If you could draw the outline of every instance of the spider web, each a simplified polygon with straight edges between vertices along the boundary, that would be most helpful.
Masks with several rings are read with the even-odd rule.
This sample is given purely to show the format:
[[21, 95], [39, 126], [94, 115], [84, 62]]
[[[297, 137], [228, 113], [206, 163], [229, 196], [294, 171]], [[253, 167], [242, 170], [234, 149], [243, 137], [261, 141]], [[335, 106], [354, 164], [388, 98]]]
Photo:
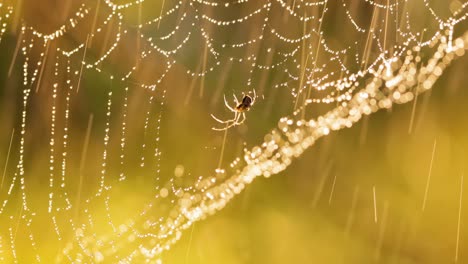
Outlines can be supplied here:
[[[41, 25], [28, 10], [34, 10], [34, 4], [0, 3], [0, 40], [9, 59], [4, 71], [9, 96], [19, 99], [4, 106], [8, 114], [2, 117], [11, 129], [3, 131], [4, 144], [7, 148], [0, 192], [0, 262], [135, 262], [145, 260], [159, 262], [163, 252], [168, 251], [194, 223], [218, 212], [257, 177], [270, 177], [284, 170], [318, 139], [338, 130], [351, 127], [366, 115], [412, 101], [421, 93], [430, 89], [454, 58], [464, 55], [468, 42], [466, 31], [467, 3], [455, 2], [449, 6], [441, 1], [286, 1], [280, 0], [258, 1], [153, 1], [147, 0], [125, 1], [99, 0], [73, 4], [61, 24], [39, 29]], [[230, 119], [234, 115], [224, 107], [223, 97], [239, 96], [253, 90], [259, 95], [244, 124], [221, 132], [210, 129], [219, 125], [210, 115]], [[413, 17], [425, 17], [422, 23]]]

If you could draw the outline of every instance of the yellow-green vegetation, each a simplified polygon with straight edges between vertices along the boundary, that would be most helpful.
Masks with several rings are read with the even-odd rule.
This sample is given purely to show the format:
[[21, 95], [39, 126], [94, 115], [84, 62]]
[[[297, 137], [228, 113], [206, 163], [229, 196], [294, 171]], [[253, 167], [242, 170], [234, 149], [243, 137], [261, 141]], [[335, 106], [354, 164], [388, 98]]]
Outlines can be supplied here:
[[68, 1], [7, 0], [0, 3], [0, 176], [0, 263], [10, 263], [304, 263], [467, 263], [466, 240], [468, 236], [466, 194], [468, 150], [467, 94], [468, 1], [397, 0], [261, 0], [90, 0]]

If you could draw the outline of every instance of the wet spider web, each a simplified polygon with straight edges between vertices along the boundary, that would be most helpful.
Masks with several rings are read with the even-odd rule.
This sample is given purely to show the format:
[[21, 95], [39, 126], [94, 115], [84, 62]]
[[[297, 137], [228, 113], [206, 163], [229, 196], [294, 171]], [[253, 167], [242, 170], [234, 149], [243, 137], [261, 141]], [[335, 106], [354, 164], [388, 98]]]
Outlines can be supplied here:
[[[468, 3], [454, 1], [449, 4], [426, 0], [416, 1], [306, 1], [294, 0], [246, 1], [153, 1], [149, 0], [125, 1], [98, 0], [84, 2], [72, 7], [63, 24], [42, 32], [17, 3], [0, 3], [0, 38], [10, 58], [4, 74], [9, 81], [6, 90], [18, 101], [7, 107], [11, 130], [2, 134], [8, 148], [0, 189], [0, 261], [5, 262], [119, 262], [160, 261], [163, 252], [168, 251], [194, 223], [218, 212], [257, 177], [270, 177], [284, 170], [318, 139], [334, 131], [350, 127], [363, 118], [379, 110], [415, 100], [419, 94], [430, 89], [454, 58], [464, 55], [468, 42], [466, 23]], [[257, 101], [243, 125], [221, 132], [210, 130], [214, 123], [210, 114], [231, 118], [223, 103], [223, 96], [240, 95], [253, 89], [264, 98]], [[255, 140], [245, 139], [246, 133], [258, 135]], [[423, 22], [414, 17], [424, 16]]]

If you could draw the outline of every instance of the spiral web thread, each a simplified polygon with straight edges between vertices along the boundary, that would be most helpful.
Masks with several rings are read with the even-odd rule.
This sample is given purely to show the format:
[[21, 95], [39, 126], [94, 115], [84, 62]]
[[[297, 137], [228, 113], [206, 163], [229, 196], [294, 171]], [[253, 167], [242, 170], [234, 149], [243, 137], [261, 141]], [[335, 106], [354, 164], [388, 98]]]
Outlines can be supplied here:
[[[351, 127], [363, 117], [379, 110], [412, 101], [419, 94], [431, 89], [453, 59], [464, 55], [468, 45], [468, 32], [454, 37], [455, 29], [463, 33], [468, 4], [454, 1], [450, 15], [443, 18], [428, 0], [419, 1], [418, 5], [429, 15], [432, 24], [415, 30], [410, 22], [412, 14], [407, 1], [360, 1], [372, 14], [367, 27], [354, 15], [353, 2], [341, 1], [338, 5], [345, 15], [338, 18], [350, 24], [358, 41], [338, 49], [331, 48], [338, 45], [328, 38], [323, 29], [337, 18], [328, 16], [330, 1], [291, 1], [275, 0], [259, 2], [244, 0], [225, 2], [194, 0], [166, 3], [158, 17], [132, 25], [128, 10], [139, 10], [151, 0], [116, 3], [110, 0], [96, 3], [83, 3], [65, 24], [52, 33], [42, 33], [26, 22], [21, 22], [18, 55], [22, 62], [22, 106], [19, 129], [14, 133], [13, 156], [7, 163], [17, 165], [5, 171], [2, 181], [0, 201], [0, 262], [18, 262], [31, 257], [36, 262], [61, 261], [101, 262], [108, 259], [125, 263], [143, 259], [159, 262], [162, 254], [178, 241], [184, 231], [198, 221], [219, 211], [258, 176], [269, 177], [284, 170], [317, 140], [333, 131]], [[266, 89], [286, 89], [293, 99], [294, 109], [288, 116], [281, 118], [260, 144], [244, 150], [244, 155], [235, 159], [225, 168], [221, 165], [212, 176], [200, 177], [191, 186], [179, 187], [173, 177], [164, 183], [160, 176], [161, 154], [159, 147], [159, 136], [167, 88], [161, 84], [173, 67], [183, 64], [183, 50], [198, 37], [205, 48], [205, 61], [193, 70], [186, 66], [186, 76], [202, 78], [229, 63], [238, 63], [250, 69], [246, 84], [247, 90], [255, 88], [254, 75], [259, 72], [283, 72], [285, 77]], [[82, 181], [70, 181], [76, 174], [71, 172], [69, 155], [71, 103], [80, 91], [82, 76], [93, 72], [107, 80], [110, 87], [107, 96], [103, 130], [101, 162], [96, 193], [74, 197], [69, 192], [71, 184], [83, 185]], [[129, 180], [133, 176], [127, 173], [128, 95], [130, 89], [147, 89], [151, 95], [146, 100], [148, 110], [144, 114], [144, 139], [140, 149], [153, 154], [139, 156], [139, 166], [152, 172], [155, 191], [150, 201], [139, 207], [139, 213], [118, 224], [111, 215], [112, 193], [114, 187]], [[47, 205], [45, 210], [32, 208], [27, 175], [33, 173], [28, 167], [26, 140], [32, 113], [29, 106], [41, 81], [46, 61], [54, 68], [48, 104], [50, 122], [48, 145]], [[109, 73], [103, 67], [124, 39], [134, 31], [142, 42], [137, 59], [125, 74]], [[159, 63], [165, 67], [153, 82], [135, 84], [131, 79], [137, 74], [139, 62], [156, 53], [165, 59]], [[60, 41], [98, 10], [106, 15], [101, 19], [96, 19], [85, 40], [75, 44], [71, 49]], [[42, 225], [42, 220], [53, 226], [58, 255], [43, 252], [35, 225]], [[211, 36], [232, 28], [253, 27], [258, 31], [246, 40], [233, 43]], [[13, 21], [14, 5], [0, 2], [0, 41]], [[87, 49], [93, 39], [106, 34], [109, 43], [97, 57], [87, 56]], [[226, 12], [246, 6], [238, 17], [226, 19], [215, 18], [216, 12], [204, 12], [210, 8]], [[284, 24], [301, 25], [300, 33], [291, 36], [274, 25], [282, 19]], [[309, 118], [308, 109], [317, 104], [329, 105], [331, 109], [319, 117]], [[178, 16], [170, 31], [153, 36], [165, 20]], [[165, 201], [171, 206], [167, 213], [157, 218], [160, 203]], [[266, 39], [273, 39], [287, 48], [269, 48]], [[119, 135], [118, 150], [111, 148], [111, 135]], [[110, 151], [119, 151], [118, 162], [109, 161]], [[118, 133], [112, 133], [112, 121], [120, 124]], [[98, 232], [102, 221], [107, 227], [106, 232]], [[114, 92], [119, 85], [125, 88], [123, 94]], [[95, 213], [96, 204], [103, 207], [102, 213]], [[165, 41], [174, 39], [178, 44], [166, 45]], [[116, 181], [109, 174], [119, 170]], [[114, 112], [116, 103], [122, 109]], [[281, 19], [272, 19], [280, 13]], [[239, 49], [247, 52], [237, 55]], [[152, 112], [156, 106], [160, 112]]]

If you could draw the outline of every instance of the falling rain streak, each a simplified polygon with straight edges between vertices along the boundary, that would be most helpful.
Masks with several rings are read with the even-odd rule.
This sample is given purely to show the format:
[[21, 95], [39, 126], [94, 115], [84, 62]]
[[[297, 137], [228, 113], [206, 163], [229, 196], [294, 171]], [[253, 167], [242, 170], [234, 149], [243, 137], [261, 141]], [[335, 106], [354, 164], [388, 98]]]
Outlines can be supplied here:
[[[185, 263], [191, 255], [195, 223], [221, 210], [257, 178], [273, 176], [285, 170], [318, 140], [336, 131], [351, 127], [365, 118], [360, 137], [361, 144], [367, 139], [369, 116], [382, 109], [390, 109], [396, 104], [413, 103], [408, 132], [412, 134], [418, 95], [430, 90], [455, 58], [463, 56], [468, 48], [468, 32], [454, 33], [468, 17], [468, 3], [451, 5], [452, 16], [442, 19], [427, 0], [410, 9], [408, 1], [329, 1], [239, 0], [223, 2], [201, 0], [156, 2], [163, 5], [152, 15], [151, 0], [103, 1], [76, 5], [62, 25], [43, 31], [27, 20], [16, 4], [0, 3], [0, 41], [4, 41], [6, 34], [14, 40], [8, 78], [22, 77], [16, 88], [22, 90], [16, 127], [11, 131], [0, 188], [0, 260], [4, 262], [50, 261], [65, 262], [161, 262], [164, 252], [170, 251], [175, 243], [190, 231]], [[381, 261], [389, 225], [390, 207], [380, 184], [378, 196], [373, 184], [371, 198], [368, 189], [349, 184], [349, 208], [342, 225], [347, 238], [356, 226], [360, 199], [372, 200], [374, 222], [378, 232], [373, 256], [375, 261]], [[247, 121], [222, 132], [213, 131], [210, 116], [224, 110], [221, 101], [213, 97], [213, 83], [218, 84], [217, 98], [232, 94], [227, 82], [236, 83], [239, 94], [259, 87], [263, 102], [256, 104], [249, 112], [258, 123]], [[30, 160], [34, 153], [34, 140], [41, 141], [40, 126], [45, 126], [46, 183], [40, 191], [47, 196], [40, 200], [34, 185], [41, 173], [35, 169], [39, 166]], [[311, 206], [316, 211], [331, 172], [329, 167], [318, 175]], [[273, 122], [255, 119], [256, 109], [263, 103], [282, 115]], [[434, 140], [421, 210], [426, 210], [437, 141]], [[456, 243], [455, 262], [459, 261], [463, 182], [463, 174], [461, 178]], [[433, 26], [413, 25], [411, 9], [426, 11]], [[330, 36], [330, 25], [344, 24], [351, 42]], [[328, 198], [329, 209], [344, 196], [334, 188], [338, 177], [335, 172]], [[210, 138], [209, 147], [197, 153], [197, 144], [182, 137]], [[44, 250], [44, 238], [37, 226], [52, 228], [50, 250]], [[198, 169], [197, 162], [187, 161], [186, 156], [209, 163], [209, 171]], [[244, 140], [246, 133], [263, 133], [255, 142]], [[168, 142], [168, 134], [191, 146], [182, 150], [178, 141]], [[38, 100], [48, 110], [36, 114]], [[361, 9], [369, 13], [362, 18], [355, 14]], [[171, 129], [176, 125], [189, 124], [181, 129]], [[342, 11], [343, 17], [336, 16], [336, 8]], [[221, 149], [213, 154], [206, 149]], [[341, 189], [346, 181], [340, 176]], [[224, 81], [213, 82], [213, 76]], [[14, 161], [17, 166], [7, 166]]]

